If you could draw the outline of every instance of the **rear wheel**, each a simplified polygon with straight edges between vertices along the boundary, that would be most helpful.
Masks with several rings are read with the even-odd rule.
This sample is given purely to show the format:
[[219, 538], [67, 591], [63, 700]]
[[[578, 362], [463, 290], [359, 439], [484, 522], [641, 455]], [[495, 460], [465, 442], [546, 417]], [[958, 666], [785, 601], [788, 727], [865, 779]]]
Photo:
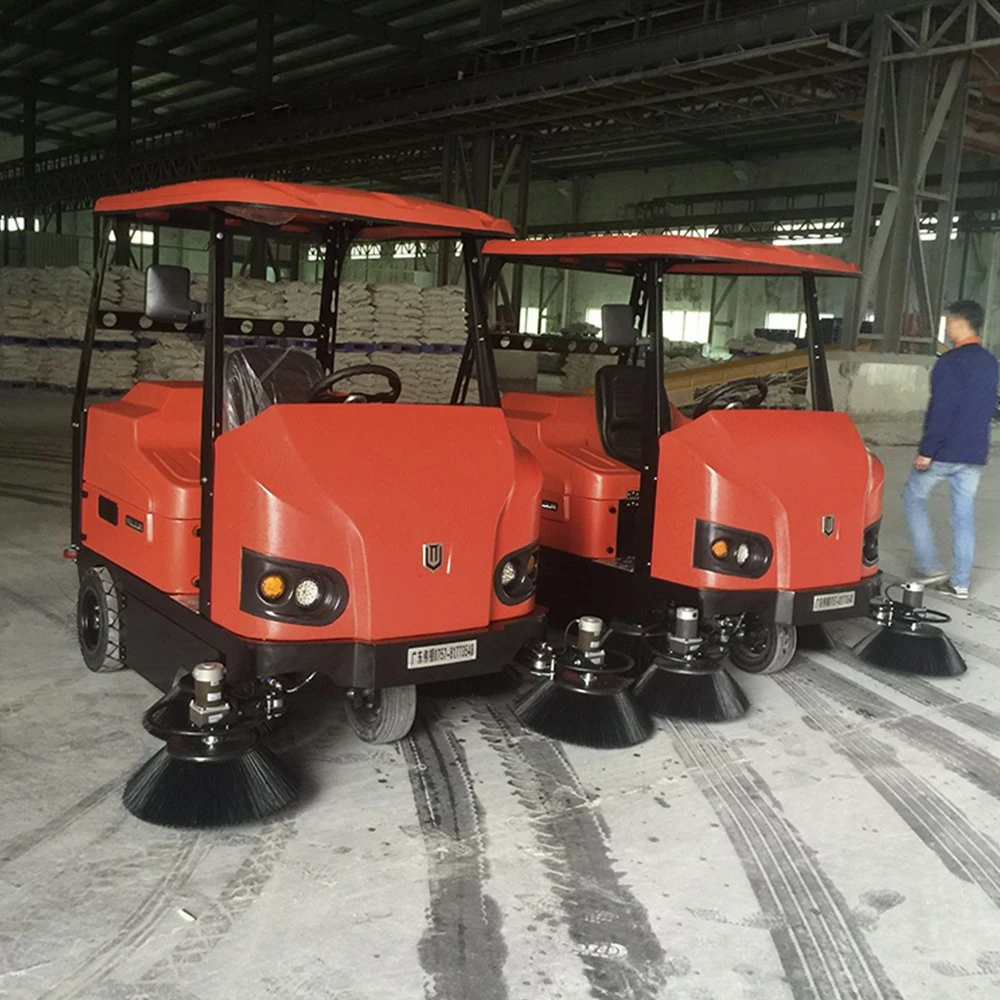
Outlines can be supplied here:
[[729, 648], [730, 658], [734, 665], [747, 673], [770, 674], [784, 670], [794, 657], [797, 646], [797, 632], [795, 626], [765, 622], [749, 617], [737, 636], [732, 641]]
[[87, 668], [95, 672], [113, 672], [125, 667], [122, 643], [122, 604], [119, 591], [108, 569], [102, 565], [87, 570], [82, 577], [78, 594], [77, 617], [77, 629], [80, 648]]
[[348, 696], [346, 704], [348, 717], [358, 737], [367, 743], [382, 744], [395, 742], [405, 737], [410, 731], [415, 720], [417, 701], [415, 684], [378, 689], [354, 690]]

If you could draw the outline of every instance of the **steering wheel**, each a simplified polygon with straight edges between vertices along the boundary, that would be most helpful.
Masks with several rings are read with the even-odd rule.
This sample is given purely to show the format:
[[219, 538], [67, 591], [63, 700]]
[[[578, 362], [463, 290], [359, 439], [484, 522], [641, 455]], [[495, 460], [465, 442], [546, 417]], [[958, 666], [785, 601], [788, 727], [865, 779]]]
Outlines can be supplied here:
[[[759, 408], [768, 396], [768, 386], [762, 379], [748, 378], [726, 383], [710, 391], [699, 399], [692, 412], [692, 419], [699, 417], [711, 409]], [[754, 395], [745, 396], [748, 390], [752, 390]]]
[[[402, 384], [399, 375], [390, 368], [375, 364], [364, 364], [343, 369], [323, 376], [310, 387], [308, 401], [328, 403], [337, 402], [369, 402], [392, 403], [398, 400], [402, 390]], [[342, 397], [328, 395], [330, 389], [341, 381], [361, 375], [378, 375], [386, 379], [389, 384], [389, 391], [376, 393], [351, 392]]]

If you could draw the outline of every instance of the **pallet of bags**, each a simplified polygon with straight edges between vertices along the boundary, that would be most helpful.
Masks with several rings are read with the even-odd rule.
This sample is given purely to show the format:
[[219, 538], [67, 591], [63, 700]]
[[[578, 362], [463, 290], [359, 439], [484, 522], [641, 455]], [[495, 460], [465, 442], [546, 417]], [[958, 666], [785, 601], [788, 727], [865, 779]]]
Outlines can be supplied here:
[[338, 342], [349, 343], [372, 343], [375, 339], [375, 305], [372, 290], [368, 285], [358, 282], [345, 282], [340, 286], [337, 336]]
[[465, 292], [463, 286], [453, 285], [423, 287], [420, 291], [420, 298], [422, 309], [421, 341], [430, 344], [441, 344], [460, 345], [464, 343], [467, 335], [467, 326], [465, 308]]
[[261, 279], [237, 276], [225, 279], [225, 307], [227, 315], [237, 317], [287, 320], [286, 296], [282, 285]]
[[203, 365], [203, 341], [200, 336], [181, 333], [162, 335], [142, 341], [138, 353], [137, 376], [139, 380], [152, 381], [166, 380], [201, 381]]
[[373, 342], [398, 344], [407, 343], [419, 344], [422, 340], [423, 313], [421, 299], [421, 290], [417, 285], [400, 283], [396, 284], [377, 284], [372, 287], [374, 306]]
[[283, 282], [279, 287], [283, 298], [283, 310], [287, 319], [315, 323], [319, 318], [321, 298], [321, 285], [317, 283], [309, 283], [298, 281]]
[[42, 381], [41, 372], [44, 354], [44, 341], [26, 338], [5, 338], [2, 345], [2, 355], [0, 355], [0, 383], [36, 383]]

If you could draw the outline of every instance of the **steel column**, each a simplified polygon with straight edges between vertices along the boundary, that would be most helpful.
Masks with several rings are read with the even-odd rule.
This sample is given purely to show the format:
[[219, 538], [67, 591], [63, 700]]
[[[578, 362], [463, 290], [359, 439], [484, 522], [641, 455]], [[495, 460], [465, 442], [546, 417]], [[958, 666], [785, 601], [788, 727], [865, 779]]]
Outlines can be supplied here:
[[[23, 157], [25, 178], [30, 181], [34, 178], [36, 153], [37, 121], [36, 122], [37, 104], [35, 91], [32, 83], [25, 86], [23, 101]], [[28, 238], [27, 234], [34, 231], [35, 204], [29, 202], [23, 206], [24, 215], [25, 249]]]
[[882, 350], [889, 352], [898, 352], [911, 299], [912, 233], [919, 219], [918, 194], [923, 178], [920, 168], [926, 138], [922, 127], [926, 110], [930, 80], [930, 63], [926, 60], [916, 60], [904, 63], [899, 72], [898, 96], [903, 109], [903, 117], [899, 128], [900, 168], [899, 187], [895, 218], [889, 240], [887, 265], [880, 274], [883, 290], [884, 312], [877, 316], [878, 327], [882, 335]]
[[[956, 65], [961, 64], [961, 74], [945, 129], [944, 150], [941, 189], [944, 199], [939, 206], [936, 239], [931, 260], [930, 275], [931, 307], [935, 321], [943, 313], [945, 286], [951, 247], [951, 237], [956, 209], [960, 176], [965, 122], [968, 99], [970, 68], [970, 60], [967, 55], [956, 60]], [[936, 339], [936, 329], [931, 333]]]
[[[448, 203], [455, 203], [455, 172], [457, 152], [457, 136], [449, 135], [444, 138], [442, 149], [442, 173], [440, 193], [441, 201]], [[436, 280], [438, 285], [448, 285], [451, 280], [451, 271], [455, 245], [453, 241], [447, 240], [440, 240], [438, 246], [437, 275]]]
[[265, 2], [258, 8], [256, 28], [255, 80], [258, 102], [256, 116], [260, 121], [270, 117], [271, 109], [270, 98], [273, 82], [274, 11], [271, 3]]
[[[523, 139], [521, 144], [517, 198], [515, 213], [515, 226], [518, 238], [525, 238], [528, 230], [528, 212], [531, 176], [531, 149], [528, 139]], [[511, 324], [515, 331], [520, 330], [520, 315], [523, 297], [523, 265], [517, 262], [513, 268], [511, 283]]]
[[[867, 266], [872, 211], [879, 156], [879, 146], [884, 104], [884, 83], [888, 70], [884, 62], [888, 37], [888, 28], [885, 15], [876, 15], [873, 27], [858, 170], [848, 258], [856, 263], [864, 274]], [[862, 285], [855, 281], [848, 295], [842, 332], [842, 345], [849, 350], [856, 348], [861, 325], [868, 303], [862, 297]]]

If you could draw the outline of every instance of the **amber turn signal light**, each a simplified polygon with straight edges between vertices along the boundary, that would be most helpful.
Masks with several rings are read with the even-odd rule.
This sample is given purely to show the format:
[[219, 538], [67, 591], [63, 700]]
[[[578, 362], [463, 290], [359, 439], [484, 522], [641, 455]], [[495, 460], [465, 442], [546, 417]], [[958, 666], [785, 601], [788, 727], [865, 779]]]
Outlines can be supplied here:
[[719, 538], [712, 542], [710, 549], [713, 556], [720, 561], [726, 559], [729, 554], [729, 544], [725, 539]]
[[259, 580], [258, 587], [258, 591], [261, 597], [267, 601], [271, 602], [275, 602], [281, 599], [285, 594], [287, 588], [287, 584], [283, 576], [277, 573], [268, 573]]

